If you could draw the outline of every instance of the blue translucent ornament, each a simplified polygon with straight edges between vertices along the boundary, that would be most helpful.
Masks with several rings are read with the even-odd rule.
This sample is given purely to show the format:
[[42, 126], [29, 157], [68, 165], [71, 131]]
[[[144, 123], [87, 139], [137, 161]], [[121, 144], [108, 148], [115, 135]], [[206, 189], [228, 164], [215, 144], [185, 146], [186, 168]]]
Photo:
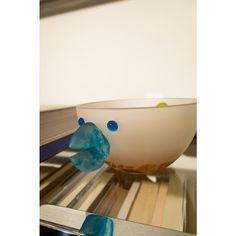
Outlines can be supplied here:
[[108, 141], [100, 129], [98, 129], [96, 125], [90, 122], [88, 122], [83, 125], [79, 127], [73, 135], [70, 141], [69, 146], [70, 148], [78, 151], [79, 152], [70, 158], [70, 159], [75, 167], [82, 171], [88, 172], [89, 171], [93, 171], [101, 167], [105, 162], [110, 151], [110, 145]]
[[88, 235], [95, 236], [111, 236], [113, 235], [114, 225], [113, 220], [109, 218], [104, 216], [93, 214], [89, 214], [91, 215], [88, 215], [83, 223], [81, 228], [79, 232], [83, 234], [84, 235], [90, 236]]
[[78, 120], [78, 123], [81, 127], [85, 122], [85, 121], [81, 116]]
[[112, 131], [117, 131], [118, 129], [118, 125], [116, 121], [112, 120], [111, 120], [107, 123], [107, 127], [110, 131], [114, 132]]

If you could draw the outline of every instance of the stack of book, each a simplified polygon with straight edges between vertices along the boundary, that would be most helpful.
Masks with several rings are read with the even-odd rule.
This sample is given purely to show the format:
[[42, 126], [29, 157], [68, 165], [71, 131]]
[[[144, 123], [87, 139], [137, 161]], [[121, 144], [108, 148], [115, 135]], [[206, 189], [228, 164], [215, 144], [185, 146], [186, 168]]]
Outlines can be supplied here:
[[41, 106], [40, 109], [40, 162], [45, 160], [66, 149], [68, 146], [70, 138], [78, 126], [77, 121], [77, 114], [75, 106]]
[[77, 170], [72, 166], [69, 160], [69, 157], [75, 154], [70, 150], [66, 150], [68, 147], [70, 138], [78, 126], [77, 121], [77, 114], [75, 106], [41, 106], [40, 109], [40, 192], [41, 202], [45, 202], [49, 198], [56, 194], [60, 190], [62, 185], [64, 181], [74, 174]]
[[70, 150], [66, 150], [57, 154], [53, 157], [47, 160], [40, 163], [40, 203], [42, 204], [46, 202], [56, 194], [63, 188], [63, 184], [76, 174], [78, 171], [71, 163], [69, 159], [69, 158], [75, 154], [76, 153]]
[[74, 178], [63, 185], [63, 190], [57, 193], [52, 199], [48, 198], [48, 202], [43, 202], [57, 205], [63, 207], [67, 207], [79, 210], [135, 222], [155, 226], [186, 232], [187, 194], [187, 183], [184, 177], [168, 171], [160, 176], [147, 176], [143, 175], [138, 176], [121, 173], [115, 171], [106, 166], [101, 169], [90, 173], [77, 173]]

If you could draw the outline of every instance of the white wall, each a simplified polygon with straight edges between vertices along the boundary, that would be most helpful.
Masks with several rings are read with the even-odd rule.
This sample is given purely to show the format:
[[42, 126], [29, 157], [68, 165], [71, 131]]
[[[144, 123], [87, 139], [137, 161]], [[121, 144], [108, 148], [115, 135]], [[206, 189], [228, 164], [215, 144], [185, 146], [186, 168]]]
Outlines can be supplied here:
[[40, 100], [41, 104], [77, 104], [96, 100], [160, 96], [173, 97], [196, 97], [195, 52], [195, 31], [196, 27], [195, 10], [195, 0], [126, 0], [58, 15], [41, 19], [41, 59]]

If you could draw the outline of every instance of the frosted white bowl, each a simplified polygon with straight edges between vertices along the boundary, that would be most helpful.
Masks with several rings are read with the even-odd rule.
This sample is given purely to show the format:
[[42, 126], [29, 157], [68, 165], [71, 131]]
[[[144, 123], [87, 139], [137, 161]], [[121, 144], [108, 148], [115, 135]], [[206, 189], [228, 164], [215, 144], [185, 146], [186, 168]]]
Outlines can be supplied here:
[[[122, 100], [106, 101], [83, 104], [77, 106], [77, 110], [78, 118], [82, 117], [87, 122], [93, 122], [103, 133], [107, 138], [110, 144], [110, 153], [107, 160], [107, 164], [116, 169], [123, 171], [138, 173], [150, 173], [158, 171], [171, 164], [184, 152], [191, 142], [196, 132], [196, 99], [188, 98], [150, 98], [146, 99], [134, 99]], [[106, 124], [111, 120], [118, 122], [118, 130], [114, 132], [109, 131]], [[166, 102], [169, 106], [157, 108], [156, 105], [160, 102]]]

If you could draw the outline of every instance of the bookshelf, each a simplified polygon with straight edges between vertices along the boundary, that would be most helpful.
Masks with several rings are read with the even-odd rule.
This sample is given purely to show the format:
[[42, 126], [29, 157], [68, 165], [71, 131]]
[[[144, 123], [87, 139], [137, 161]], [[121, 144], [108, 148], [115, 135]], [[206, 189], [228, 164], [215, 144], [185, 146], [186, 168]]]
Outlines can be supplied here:
[[[64, 207], [85, 212], [99, 214], [114, 218], [123, 220], [126, 222], [133, 222], [147, 225], [151, 227], [159, 227], [184, 233], [196, 234], [196, 157], [190, 156], [183, 154], [177, 161], [170, 166], [159, 173], [148, 175], [138, 175], [119, 172], [112, 169], [106, 165], [102, 168], [94, 172], [84, 173], [78, 171], [71, 175], [62, 185], [60, 190], [54, 190], [60, 187], [52, 185], [51, 193], [42, 192], [43, 205], [48, 203], [60, 207]], [[72, 171], [67, 169], [69, 164], [65, 162], [54, 174], [48, 177], [44, 177], [44, 183], [48, 178], [48, 183], [55, 176], [60, 179], [60, 170], [63, 176], [63, 167], [66, 173]], [[196, 148], [196, 144], [191, 144], [190, 149]]]

